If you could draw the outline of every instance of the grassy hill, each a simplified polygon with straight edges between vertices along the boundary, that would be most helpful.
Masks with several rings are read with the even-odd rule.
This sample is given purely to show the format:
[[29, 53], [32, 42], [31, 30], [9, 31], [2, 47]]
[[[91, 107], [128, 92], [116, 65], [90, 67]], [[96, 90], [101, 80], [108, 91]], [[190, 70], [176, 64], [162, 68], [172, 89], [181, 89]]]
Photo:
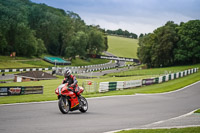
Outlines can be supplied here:
[[108, 46], [109, 44], [108, 52], [109, 52], [117, 56], [122, 57], [137, 58], [138, 58], [137, 55], [138, 41], [137, 39], [133, 39], [121, 37], [115, 36], [108, 36]]
[[[32, 57], [33, 58], [24, 57], [20, 57], [12, 58], [9, 56], [0, 56], [0, 69], [17, 68], [34, 68], [43, 67], [41, 68], [49, 67], [53, 67], [54, 65], [55, 64], [51, 64], [45, 61], [40, 58], [36, 58]], [[77, 58], [72, 60], [72, 65], [70, 66], [81, 66], [88, 65], [103, 64], [109, 62], [109, 60], [103, 59], [91, 59], [87, 60], [89, 61], [85, 60], [79, 58]]]

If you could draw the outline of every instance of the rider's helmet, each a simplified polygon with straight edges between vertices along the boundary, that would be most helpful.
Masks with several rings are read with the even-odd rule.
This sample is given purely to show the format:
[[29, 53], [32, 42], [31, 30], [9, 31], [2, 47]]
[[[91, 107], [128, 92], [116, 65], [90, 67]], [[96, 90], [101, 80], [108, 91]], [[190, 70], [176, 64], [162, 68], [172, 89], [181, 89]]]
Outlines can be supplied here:
[[64, 77], [67, 77], [71, 75], [71, 70], [67, 69], [64, 73]]

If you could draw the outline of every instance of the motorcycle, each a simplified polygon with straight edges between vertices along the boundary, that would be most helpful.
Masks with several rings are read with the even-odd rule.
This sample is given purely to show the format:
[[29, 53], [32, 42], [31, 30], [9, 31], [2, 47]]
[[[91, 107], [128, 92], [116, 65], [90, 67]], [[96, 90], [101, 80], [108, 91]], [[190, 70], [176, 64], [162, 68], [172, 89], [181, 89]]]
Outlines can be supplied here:
[[69, 86], [68, 87], [68, 82], [67, 84], [63, 84], [59, 85], [57, 89], [56, 88], [55, 92], [58, 97], [59, 101], [58, 100], [58, 105], [60, 110], [63, 114], [67, 114], [70, 111], [78, 110], [83, 113], [87, 111], [88, 109], [88, 104], [86, 99], [82, 96], [81, 97], [81, 93], [83, 93], [84, 89], [83, 87], [79, 87], [79, 92], [75, 93], [71, 90], [73, 90], [73, 87]]

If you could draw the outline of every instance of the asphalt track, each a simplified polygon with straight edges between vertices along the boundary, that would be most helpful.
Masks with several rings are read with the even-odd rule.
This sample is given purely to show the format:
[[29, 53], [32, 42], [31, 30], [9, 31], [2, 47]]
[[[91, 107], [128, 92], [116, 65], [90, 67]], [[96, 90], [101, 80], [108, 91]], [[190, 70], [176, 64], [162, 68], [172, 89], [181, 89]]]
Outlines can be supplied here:
[[142, 95], [124, 96], [116, 96], [97, 98], [93, 98], [87, 99], [89, 104], [89, 108], [88, 112], [84, 113], [80, 113], [79, 111], [71, 112], [66, 115], [61, 114], [59, 110], [57, 105], [57, 101], [36, 103], [23, 104], [5, 105], [0, 105], [0, 133], [67, 133], [100, 133], [109, 131], [122, 129], [129, 128], [137, 128], [157, 122], [183, 115], [196, 109], [200, 107], [200, 82], [199, 82], [183, 89], [171, 93], [159, 94]]

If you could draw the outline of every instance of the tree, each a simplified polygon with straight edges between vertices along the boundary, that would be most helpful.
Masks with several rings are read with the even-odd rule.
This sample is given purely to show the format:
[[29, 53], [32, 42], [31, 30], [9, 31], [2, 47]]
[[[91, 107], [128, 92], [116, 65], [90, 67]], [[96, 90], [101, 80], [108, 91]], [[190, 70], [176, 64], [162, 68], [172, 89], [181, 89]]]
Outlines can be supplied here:
[[194, 63], [192, 64], [199, 63], [200, 61], [200, 20], [192, 20], [186, 23], [181, 23], [181, 24], [178, 28], [178, 33], [180, 37], [180, 41], [178, 42], [177, 47], [174, 51], [175, 55], [175, 60], [179, 63], [183, 64], [187, 64]]
[[173, 64], [174, 62], [174, 57], [173, 52], [179, 39], [178, 36], [176, 28], [178, 26], [173, 22], [169, 21], [163, 26], [155, 30], [154, 33], [146, 35], [142, 37], [140, 37], [139, 41], [138, 56], [141, 61], [146, 64], [150, 67], [168, 66]]
[[144, 35], [142, 32], [139, 36], [139, 38], [143, 37]]
[[154, 34], [148, 34], [140, 38], [139, 39], [139, 45], [137, 53], [138, 57], [142, 63], [147, 64], [148, 67], [152, 67], [152, 61], [151, 63], [152, 53], [152, 48], [154, 41]]
[[66, 56], [69, 57], [75, 58], [77, 55], [85, 57], [85, 56], [87, 53], [86, 47], [88, 43], [88, 38], [87, 34], [82, 31], [78, 32], [77, 32], [75, 36], [74, 35], [70, 43], [69, 42], [69, 46], [66, 47]]
[[135, 33], [131, 33], [126, 30], [124, 31], [121, 29], [117, 29], [119, 30], [112, 30], [114, 31], [110, 30], [108, 30], [105, 32], [111, 35], [117, 35], [129, 38], [132, 38], [137, 39], [138, 37]]
[[17, 31], [16, 32], [13, 50], [14, 51], [18, 54], [16, 55], [25, 56], [31, 56], [36, 54], [37, 52], [37, 41], [34, 35], [34, 31], [33, 31], [24, 24], [23, 23], [19, 23], [21, 24], [18, 24], [16, 28], [17, 28]]
[[178, 36], [176, 29], [177, 26], [179, 26], [172, 21], [169, 21], [163, 26], [159, 28], [154, 31], [155, 37], [153, 45], [152, 54], [152, 58], [151, 60], [154, 67], [159, 67], [160, 65], [164, 66], [168, 66], [173, 64], [174, 62], [174, 55], [173, 53], [174, 49], [176, 46], [179, 39]]
[[44, 44], [43, 40], [39, 39], [35, 40], [37, 41], [36, 45], [37, 44], [36, 48], [37, 46], [36, 50], [36, 54], [35, 55], [39, 57], [40, 56], [44, 53], [46, 52], [46, 48]]
[[4, 36], [0, 33], [0, 53], [4, 54], [5, 52], [6, 50], [7, 52], [8, 45], [7, 47], [7, 42]]
[[1, 55], [7, 55], [11, 52], [17, 52], [17, 55], [24, 56], [39, 56], [45, 52], [57, 56], [64, 56], [71, 57], [75, 58], [75, 56], [86, 56], [89, 50], [95, 53], [99, 53], [108, 48], [105, 33], [97, 26], [87, 26], [83, 20], [81, 19], [79, 15], [73, 12], [65, 11], [61, 9], [57, 9], [43, 4], [39, 4], [33, 3], [29, 0], [0, 0], [0, 49]]
[[106, 45], [104, 38], [105, 40], [104, 35], [104, 34], [95, 27], [91, 27], [89, 34], [89, 40], [88, 44], [86, 48], [87, 48], [88, 54], [99, 54], [104, 51], [105, 51], [107, 47], [106, 47], [105, 43]]

